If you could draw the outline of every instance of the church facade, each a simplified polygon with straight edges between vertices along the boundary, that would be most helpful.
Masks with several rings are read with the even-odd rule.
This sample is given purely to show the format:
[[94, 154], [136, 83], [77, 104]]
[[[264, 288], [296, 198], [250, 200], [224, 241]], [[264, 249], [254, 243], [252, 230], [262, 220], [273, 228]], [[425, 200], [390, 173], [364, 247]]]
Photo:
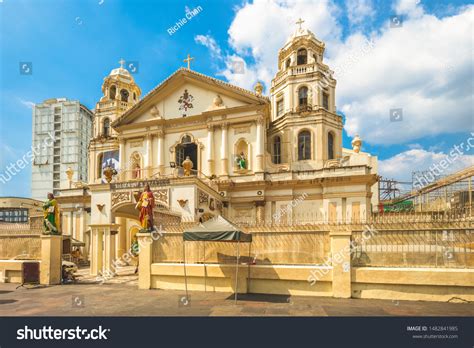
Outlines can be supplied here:
[[[96, 272], [118, 255], [129, 249], [133, 235], [139, 231], [138, 213], [135, 209], [137, 195], [149, 182], [157, 203], [155, 224], [164, 226], [168, 223], [199, 222], [220, 215], [240, 224], [289, 225], [363, 221], [378, 203], [377, 180], [377, 158], [361, 151], [361, 140], [357, 137], [352, 141], [353, 149], [344, 149], [342, 145], [343, 118], [336, 113], [335, 97], [336, 83], [323, 59], [325, 46], [310, 31], [299, 27], [278, 53], [278, 70], [271, 84], [269, 97], [263, 95], [263, 86], [257, 82], [253, 92], [185, 68], [178, 70], [143, 97], [131, 74], [123, 66], [113, 70], [104, 80], [102, 88], [103, 96], [96, 105], [93, 138], [89, 146], [89, 182], [61, 192], [60, 202], [63, 206], [65, 226], [74, 226], [76, 200], [86, 207], [80, 213], [88, 214], [75, 236], [90, 245], [91, 269]], [[105, 256], [101, 247], [103, 242], [115, 245]], [[90, 199], [78, 198], [86, 194]]]

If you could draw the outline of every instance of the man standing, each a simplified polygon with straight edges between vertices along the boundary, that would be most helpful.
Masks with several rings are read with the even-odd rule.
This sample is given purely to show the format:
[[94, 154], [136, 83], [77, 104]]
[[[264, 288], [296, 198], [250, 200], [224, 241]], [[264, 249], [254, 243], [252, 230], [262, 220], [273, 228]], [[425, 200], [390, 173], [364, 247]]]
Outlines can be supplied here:
[[44, 234], [51, 235], [49, 234], [56, 235], [60, 235], [60, 219], [59, 206], [52, 193], [47, 193], [48, 200], [43, 204], [44, 220], [43, 226], [44, 228]]

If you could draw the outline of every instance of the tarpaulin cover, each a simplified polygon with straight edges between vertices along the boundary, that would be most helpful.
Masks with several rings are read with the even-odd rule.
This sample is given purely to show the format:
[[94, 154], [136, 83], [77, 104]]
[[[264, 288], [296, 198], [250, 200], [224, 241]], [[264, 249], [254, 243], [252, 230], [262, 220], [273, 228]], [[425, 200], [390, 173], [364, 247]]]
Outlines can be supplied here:
[[183, 241], [212, 241], [235, 242], [252, 242], [252, 235], [244, 233], [237, 227], [221, 216], [209, 220], [194, 227], [183, 233]]

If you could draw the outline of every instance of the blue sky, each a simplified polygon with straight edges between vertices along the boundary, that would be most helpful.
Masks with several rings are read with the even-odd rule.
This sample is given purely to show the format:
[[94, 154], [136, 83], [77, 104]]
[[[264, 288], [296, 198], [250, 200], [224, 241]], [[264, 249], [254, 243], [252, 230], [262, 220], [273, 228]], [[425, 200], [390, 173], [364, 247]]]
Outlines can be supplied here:
[[[0, 172], [31, 148], [31, 103], [38, 103], [48, 98], [61, 97], [79, 100], [92, 110], [101, 96], [101, 82], [110, 70], [118, 66], [118, 60], [139, 61], [139, 70], [134, 78], [145, 94], [181, 66], [188, 52], [194, 57], [193, 70], [247, 87], [253, 83], [252, 76], [269, 86], [268, 69], [276, 69], [277, 57], [261, 59], [267, 51], [276, 51], [278, 47], [271, 46], [264, 40], [258, 41], [258, 35], [264, 30], [292, 32], [294, 18], [301, 17], [306, 20], [305, 24], [321, 39], [326, 42], [328, 61], [336, 63], [342, 59], [344, 47], [349, 47], [355, 35], [375, 37], [379, 43], [377, 54], [385, 47], [393, 35], [402, 35], [403, 31], [434, 20], [450, 26], [449, 18], [456, 19], [470, 1], [414, 1], [415, 5], [405, 4], [409, 0], [385, 1], [356, 0], [331, 2], [324, 0], [303, 3], [314, 7], [315, 11], [305, 11], [300, 1], [276, 1], [270, 6], [269, 0], [252, 2], [236, 1], [164, 1], [78, 0], [74, 1], [42, 0], [2, 0], [0, 4], [0, 93]], [[405, 136], [406, 131], [400, 130], [400, 141], [383, 141], [387, 136], [371, 139], [374, 129], [352, 123], [348, 129], [351, 134], [355, 129], [365, 135], [364, 151], [370, 152], [385, 160], [387, 175], [397, 176], [396, 167], [397, 155], [403, 155], [415, 165], [422, 155], [423, 165], [427, 165], [439, 155], [449, 152], [451, 146], [466, 138], [468, 132], [473, 130], [472, 119], [466, 122], [465, 115], [472, 115], [472, 96], [453, 113], [462, 113], [464, 120], [452, 121], [463, 127], [441, 129], [437, 118], [409, 136]], [[26, 168], [5, 185], [0, 184], [0, 195], [30, 196], [31, 168]], [[357, 88], [349, 86], [342, 94], [338, 106], [348, 119], [358, 120], [357, 105], [371, 105], [372, 101], [359, 97], [350, 91]], [[250, 75], [245, 75], [246, 82], [228, 75], [228, 58], [238, 56], [246, 62]], [[192, 9], [199, 6], [203, 10], [172, 36], [166, 30], [185, 16], [185, 7]], [[407, 18], [407, 27], [390, 33], [387, 28], [389, 16], [398, 12]], [[456, 65], [441, 84], [453, 84], [466, 78]], [[318, 15], [325, 10], [332, 19], [333, 30], [326, 32], [321, 27], [323, 20]], [[19, 62], [32, 62], [32, 75], [20, 75]], [[438, 92], [422, 100], [443, 99], [449, 92]], [[273, 15], [279, 16], [287, 10], [288, 16], [273, 26]], [[467, 67], [472, 95], [472, 62]], [[207, 37], [207, 45], [197, 41], [196, 36]], [[344, 146], [349, 147], [351, 138], [345, 133]], [[455, 32], [461, 42], [465, 42], [464, 34]], [[344, 80], [347, 87], [351, 80], [340, 79], [338, 89]], [[421, 84], [418, 89], [424, 93], [427, 85]], [[245, 33], [255, 26], [255, 35]], [[388, 117], [389, 104], [385, 115], [380, 112], [380, 117]], [[399, 174], [398, 179], [406, 179], [406, 174]], [[386, 78], [381, 71], [378, 80]], [[415, 82], [407, 81], [407, 89]], [[445, 115], [448, 124], [451, 116]], [[268, 8], [268, 13], [258, 8]], [[257, 20], [251, 21], [255, 12]]]

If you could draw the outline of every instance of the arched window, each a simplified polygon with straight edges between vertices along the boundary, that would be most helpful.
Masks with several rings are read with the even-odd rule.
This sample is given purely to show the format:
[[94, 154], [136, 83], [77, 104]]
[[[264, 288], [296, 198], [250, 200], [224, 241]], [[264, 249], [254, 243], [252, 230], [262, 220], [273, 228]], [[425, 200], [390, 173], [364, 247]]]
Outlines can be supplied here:
[[190, 135], [184, 135], [181, 140], [182, 145], [183, 144], [187, 144], [192, 143], [192, 140]]
[[334, 136], [332, 132], [329, 132], [328, 135], [328, 159], [334, 159]]
[[113, 100], [115, 99], [116, 95], [116, 87], [113, 85], [112, 85], [109, 90], [109, 98]]
[[287, 70], [290, 66], [291, 64], [291, 60], [289, 57], [286, 61], [285, 67]]
[[127, 90], [123, 89], [120, 92], [121, 97], [121, 101], [126, 102], [128, 102], [129, 94], [129, 92]]
[[133, 96], [133, 100], [136, 101], [136, 94], [134, 91]]
[[301, 131], [298, 135], [298, 160], [307, 160], [311, 159], [311, 135], [309, 131], [307, 130], [303, 130], [305, 131]]
[[302, 87], [298, 90], [298, 94], [299, 106], [307, 106], [308, 104], [308, 88], [306, 87]]
[[276, 164], [281, 164], [281, 138], [278, 136], [276, 136], [273, 141], [273, 163]]
[[110, 120], [109, 118], [105, 118], [103, 122], [103, 136], [107, 137], [110, 136]]
[[303, 48], [302, 48], [297, 51], [297, 65], [302, 65], [307, 64], [307, 50]]

